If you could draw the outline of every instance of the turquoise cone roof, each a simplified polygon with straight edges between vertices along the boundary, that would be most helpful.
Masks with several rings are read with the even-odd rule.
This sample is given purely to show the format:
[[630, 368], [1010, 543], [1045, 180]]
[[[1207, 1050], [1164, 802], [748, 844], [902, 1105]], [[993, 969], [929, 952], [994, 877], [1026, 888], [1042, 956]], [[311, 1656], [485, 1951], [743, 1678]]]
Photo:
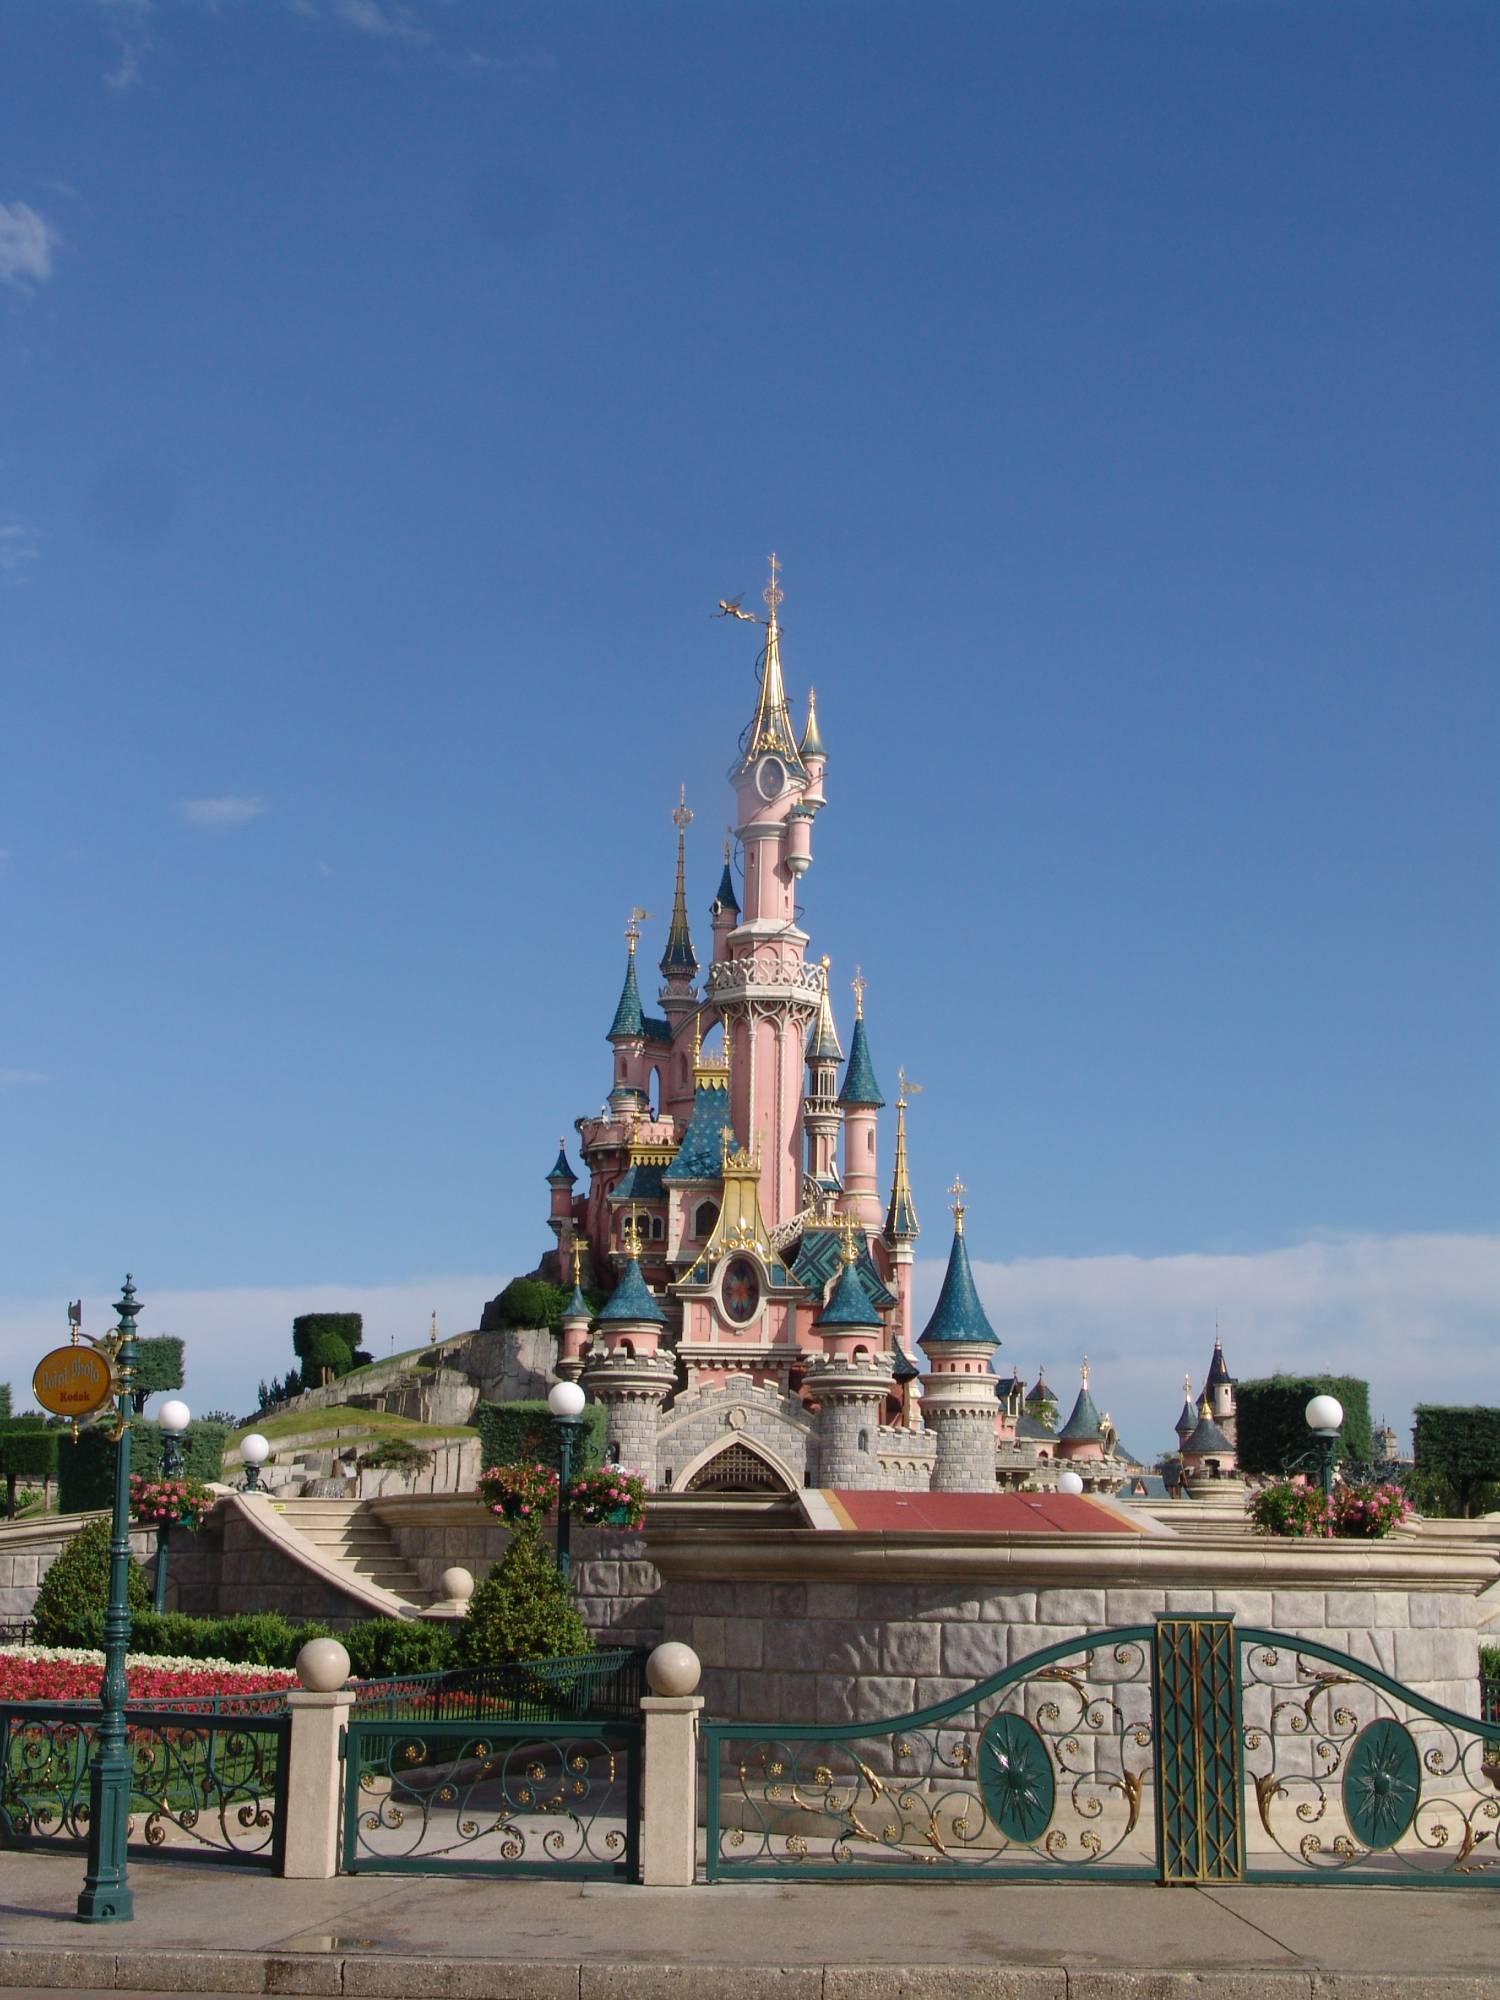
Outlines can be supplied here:
[[830, 1009], [821, 1009], [814, 1017], [807, 1039], [805, 1060], [809, 1065], [821, 1062], [842, 1063], [844, 1053], [840, 1045]]
[[1031, 1406], [1045, 1402], [1055, 1402], [1055, 1397], [1049, 1385], [1045, 1383], [1044, 1376], [1039, 1375], [1038, 1380], [1027, 1393], [1025, 1400], [1027, 1405]]
[[857, 1262], [844, 1263], [840, 1275], [828, 1302], [815, 1320], [816, 1327], [855, 1327], [878, 1328], [883, 1324], [865, 1288]]
[[893, 1342], [895, 1357], [893, 1372], [893, 1379], [899, 1384], [918, 1377], [921, 1372], [904, 1347], [898, 1334]]
[[908, 1186], [898, 1187], [894, 1182], [885, 1222], [884, 1233], [889, 1242], [910, 1241], [920, 1233], [913, 1200]]
[[880, 1107], [885, 1103], [873, 1071], [863, 1019], [857, 1017], [854, 1027], [847, 1069], [839, 1098], [840, 1105]]
[[723, 1147], [722, 1132], [730, 1122], [729, 1098], [724, 1088], [700, 1083], [695, 1089], [692, 1113], [673, 1160], [662, 1173], [662, 1182], [668, 1186], [684, 1182], [719, 1182], [722, 1177]]
[[578, 1285], [575, 1284], [572, 1294], [561, 1316], [562, 1320], [588, 1320], [591, 1316], [591, 1310]]
[[810, 696], [808, 718], [799, 747], [803, 759], [815, 756], [826, 757], [826, 752], [817, 721], [815, 704]]
[[1195, 1429], [1181, 1446], [1182, 1454], [1197, 1456], [1232, 1453], [1233, 1447], [1227, 1437], [1211, 1416], [1200, 1416]]
[[[792, 1269], [792, 1275], [810, 1294], [817, 1296], [839, 1270], [842, 1256], [842, 1240], [839, 1231], [826, 1227], [814, 1227], [804, 1231]], [[866, 1245], [861, 1251], [858, 1266], [865, 1293], [882, 1312], [897, 1304], [897, 1295], [888, 1287], [875, 1266]]]
[[691, 979], [696, 977], [699, 968], [691, 939], [685, 906], [674, 906], [666, 947], [658, 966], [665, 977], [679, 976]]
[[998, 1347], [1000, 1342], [989, 1322], [974, 1285], [964, 1236], [955, 1230], [946, 1273], [938, 1301], [919, 1341], [923, 1347], [950, 1344], [988, 1344]]
[[637, 1259], [629, 1258], [613, 1294], [597, 1316], [600, 1323], [630, 1323], [645, 1322], [664, 1324], [665, 1316], [646, 1285]]
[[1198, 1414], [1190, 1400], [1185, 1400], [1184, 1406], [1174, 1427], [1179, 1439], [1192, 1432], [1198, 1421]]
[[734, 886], [731, 863], [726, 859], [724, 866], [720, 884], [715, 902], [722, 908], [734, 911], [737, 915], [740, 909]]
[[1064, 1427], [1058, 1434], [1059, 1440], [1075, 1442], [1100, 1440], [1100, 1416], [1087, 1388], [1081, 1387], [1073, 1409]]
[[577, 1177], [572, 1170], [566, 1157], [565, 1148], [560, 1147], [556, 1162], [546, 1178], [549, 1184], [570, 1186], [576, 1183]]
[[661, 1202], [664, 1198], [662, 1182], [663, 1167], [634, 1161], [611, 1191], [611, 1201]]
[[619, 1037], [632, 1038], [643, 1036], [645, 1031], [642, 1004], [636, 977], [634, 954], [628, 959], [626, 976], [607, 1039]]

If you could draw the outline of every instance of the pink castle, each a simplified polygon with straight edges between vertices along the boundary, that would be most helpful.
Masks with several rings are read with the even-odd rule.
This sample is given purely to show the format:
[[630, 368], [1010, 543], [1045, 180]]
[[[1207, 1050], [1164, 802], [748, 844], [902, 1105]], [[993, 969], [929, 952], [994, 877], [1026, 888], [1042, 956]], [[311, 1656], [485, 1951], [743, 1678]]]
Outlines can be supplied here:
[[[954, 1183], [954, 1233], [941, 1297], [918, 1342], [929, 1363], [925, 1377], [911, 1358], [913, 1247], [919, 1228], [909, 1175], [905, 1072], [897, 1100], [892, 1171], [882, 1197], [877, 1118], [883, 1107], [864, 1016], [865, 982], [856, 970], [854, 1017], [846, 1060], [833, 1009], [827, 957], [811, 959], [796, 900], [811, 861], [828, 760], [811, 692], [801, 733], [792, 724], [781, 659], [779, 564], [773, 555], [763, 621], [726, 602], [723, 612], [762, 631], [758, 699], [731, 771], [737, 822], [711, 912], [711, 958], [703, 982], [686, 906], [686, 792], [678, 803], [675, 887], [656, 1015], [646, 1013], [637, 977], [641, 910], [629, 921], [625, 977], [610, 1029], [612, 1084], [601, 1112], [575, 1121], [586, 1182], [575, 1175], [563, 1144], [549, 1178], [554, 1246], [542, 1273], [573, 1284], [556, 1365], [608, 1409], [607, 1451], [659, 1488], [914, 1487], [966, 1492], [1050, 1480], [1058, 1458], [1076, 1458], [1090, 1485], [1110, 1490], [1128, 1469], [1087, 1394], [1058, 1438], [1049, 1390], [994, 1373], [999, 1341], [978, 1298], [968, 1261], [961, 1185]], [[596, 1314], [583, 1295], [585, 1272], [612, 1295]]]

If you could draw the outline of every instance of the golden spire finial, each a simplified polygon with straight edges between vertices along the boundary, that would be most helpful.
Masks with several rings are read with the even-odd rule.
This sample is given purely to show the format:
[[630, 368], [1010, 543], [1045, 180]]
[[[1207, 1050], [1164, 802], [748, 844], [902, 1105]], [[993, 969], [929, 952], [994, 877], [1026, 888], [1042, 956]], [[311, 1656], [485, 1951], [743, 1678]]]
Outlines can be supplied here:
[[855, 998], [855, 1016], [857, 1021], [863, 1019], [863, 998], [868, 984], [862, 972], [862, 965], [857, 963], [855, 975], [851, 983]]
[[960, 1177], [956, 1176], [948, 1191], [952, 1198], [951, 1205], [954, 1220], [955, 1234], [961, 1237], [964, 1233], [964, 1220], [966, 1212], [964, 1198], [968, 1190]]
[[1191, 1400], [1192, 1383], [1190, 1374], [1184, 1373], [1183, 1384], [1185, 1398], [1190, 1404]]
[[627, 1257], [632, 1261], [639, 1261], [642, 1248], [639, 1213], [633, 1204], [622, 1231], [622, 1246]]
[[702, 1045], [701, 1010], [697, 1010], [694, 1014], [692, 1049], [692, 1061], [695, 1072], [700, 1065]]
[[763, 594], [763, 600], [768, 605], [769, 615], [768, 624], [774, 630], [777, 624], [777, 612], [784, 595], [779, 585], [778, 579], [780, 571], [779, 559], [773, 550], [769, 557], [769, 582]]
[[1086, 1391], [1089, 1386], [1089, 1360], [1086, 1352], [1082, 1358], [1081, 1369], [1081, 1388]]
[[631, 911], [624, 933], [630, 957], [634, 957], [641, 932], [641, 926], [650, 919], [652, 913], [639, 906], [634, 906]]
[[694, 815], [686, 806], [685, 793], [685, 784], [681, 784], [678, 806], [673, 810], [672, 819], [680, 834], [684, 834]]
[[583, 1234], [575, 1232], [570, 1243], [575, 1290], [581, 1291], [581, 1285], [583, 1258], [586, 1239]]

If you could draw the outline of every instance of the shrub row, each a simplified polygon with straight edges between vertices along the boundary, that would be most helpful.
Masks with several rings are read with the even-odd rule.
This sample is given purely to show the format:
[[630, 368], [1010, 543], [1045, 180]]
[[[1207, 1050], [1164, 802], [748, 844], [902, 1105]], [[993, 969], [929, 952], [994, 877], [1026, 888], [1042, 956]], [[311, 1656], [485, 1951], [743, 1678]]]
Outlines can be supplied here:
[[1236, 1389], [1237, 1453], [1240, 1466], [1251, 1473], [1280, 1474], [1308, 1455], [1315, 1444], [1305, 1419], [1305, 1407], [1315, 1394], [1334, 1395], [1343, 1406], [1344, 1417], [1335, 1456], [1369, 1465], [1373, 1456], [1368, 1384], [1359, 1378], [1320, 1375], [1303, 1377], [1284, 1375], [1238, 1382]]
[[[499, 1403], [479, 1402], [469, 1422], [480, 1434], [483, 1468], [538, 1462], [560, 1471], [559, 1432], [544, 1399]], [[607, 1415], [600, 1404], [588, 1404], [576, 1440], [572, 1470], [575, 1475], [597, 1467], [602, 1458]]]
[[[58, 1459], [59, 1506], [63, 1513], [86, 1512], [111, 1507], [113, 1499], [116, 1448], [103, 1425], [82, 1429], [76, 1442], [61, 1432]], [[193, 1423], [186, 1434], [182, 1471], [205, 1482], [223, 1479], [223, 1458], [228, 1432], [224, 1424], [202, 1420]], [[161, 1475], [161, 1434], [155, 1425], [148, 1422], [131, 1426], [131, 1469], [149, 1478]]]

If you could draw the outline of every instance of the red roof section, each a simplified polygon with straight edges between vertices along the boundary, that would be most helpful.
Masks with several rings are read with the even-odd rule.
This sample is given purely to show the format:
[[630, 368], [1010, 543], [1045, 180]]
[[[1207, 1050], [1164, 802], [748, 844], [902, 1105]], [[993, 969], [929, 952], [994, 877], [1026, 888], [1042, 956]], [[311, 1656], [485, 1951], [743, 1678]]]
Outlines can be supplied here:
[[863, 1532], [960, 1533], [1018, 1534], [1071, 1532], [1086, 1533], [1140, 1533], [1144, 1530], [1090, 1496], [1054, 1493], [948, 1493], [853, 1490], [825, 1490], [825, 1497], [844, 1528]]

